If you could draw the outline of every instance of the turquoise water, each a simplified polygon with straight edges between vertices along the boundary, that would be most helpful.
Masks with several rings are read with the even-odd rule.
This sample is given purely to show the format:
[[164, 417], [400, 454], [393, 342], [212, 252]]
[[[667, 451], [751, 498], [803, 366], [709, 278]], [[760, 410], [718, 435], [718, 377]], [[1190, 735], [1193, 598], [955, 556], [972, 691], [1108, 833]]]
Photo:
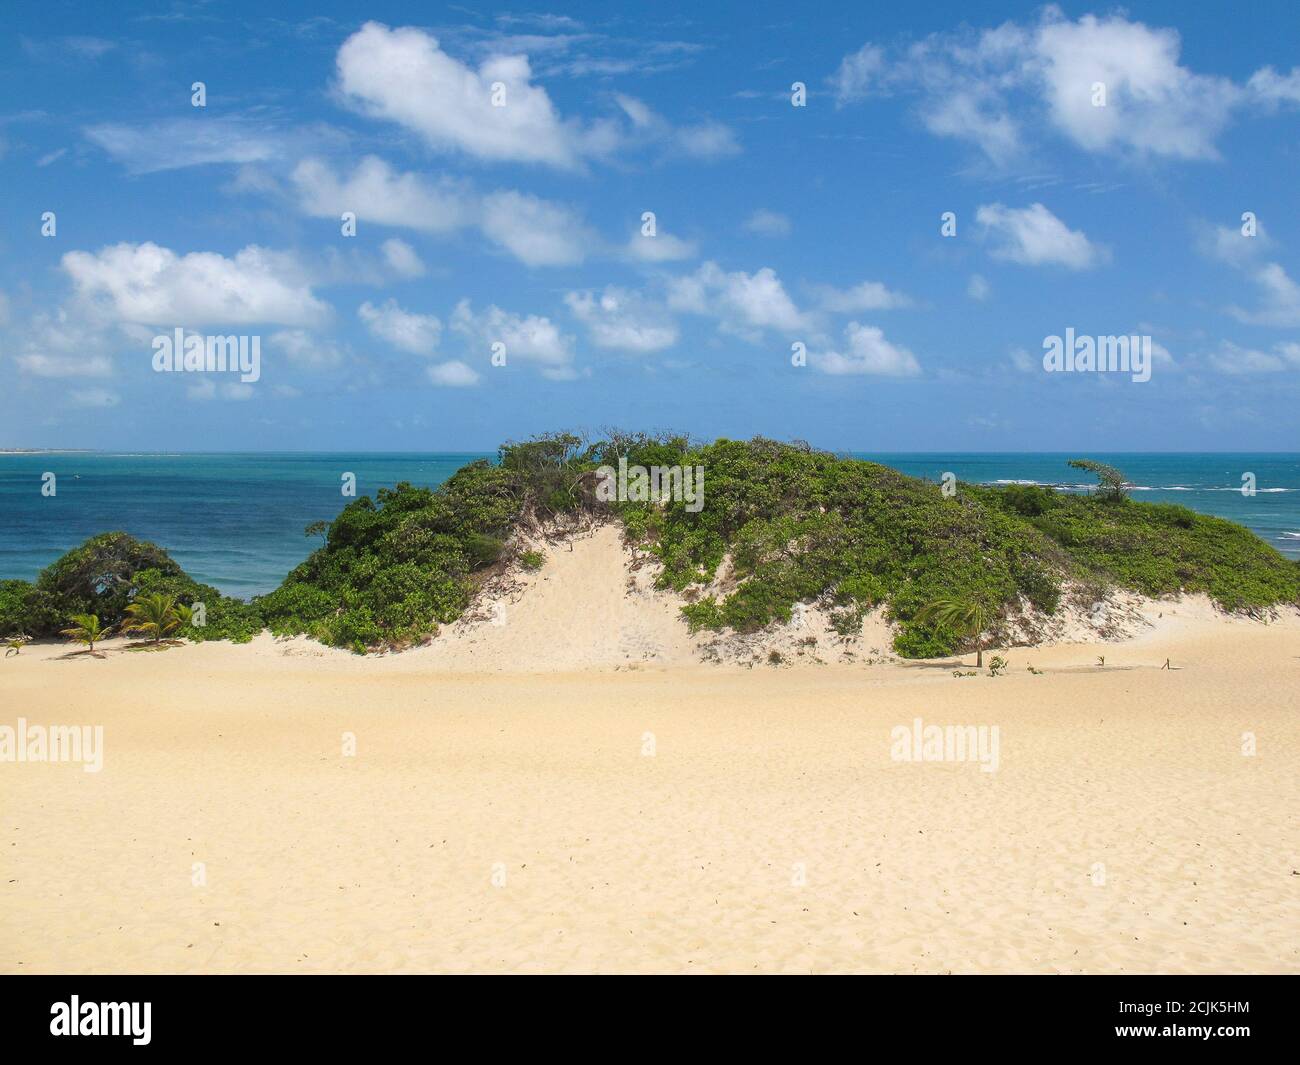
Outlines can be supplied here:
[[[161, 454], [51, 453], [0, 456], [0, 578], [33, 579], [40, 569], [93, 534], [118, 529], [162, 545], [194, 577], [232, 595], [245, 597], [270, 591], [320, 542], [302, 535], [309, 522], [333, 518], [348, 500], [340, 492], [342, 473], [355, 473], [357, 497], [404, 480], [433, 487], [480, 454]], [[1244, 524], [1287, 556], [1300, 559], [1300, 454], [1092, 454], [1121, 468], [1132, 482], [1134, 498], [1180, 504]], [[962, 481], [987, 483], [1022, 481], [1078, 490], [1094, 479], [1065, 465], [1068, 455], [1012, 453], [1008, 454], [859, 454], [909, 474], [937, 481], [950, 470]], [[1257, 493], [1249, 497], [1241, 495], [1242, 474], [1255, 474]], [[56, 495], [41, 495], [42, 474], [56, 474]]]

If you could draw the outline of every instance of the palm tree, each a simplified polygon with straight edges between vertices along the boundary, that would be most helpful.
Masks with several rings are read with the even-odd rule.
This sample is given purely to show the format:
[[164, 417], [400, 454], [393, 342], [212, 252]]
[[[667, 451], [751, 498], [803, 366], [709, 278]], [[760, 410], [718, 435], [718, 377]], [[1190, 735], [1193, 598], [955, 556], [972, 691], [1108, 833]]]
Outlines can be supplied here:
[[914, 618], [921, 623], [931, 623], [953, 629], [958, 635], [977, 639], [977, 668], [982, 668], [982, 655], [983, 647], [982, 634], [990, 619], [988, 612], [981, 602], [945, 599], [932, 601], [924, 606]]
[[129, 620], [123, 627], [123, 632], [138, 632], [148, 634], [156, 644], [189, 620], [190, 608], [176, 603], [174, 599], [161, 593], [140, 596], [125, 609]]
[[87, 644], [90, 652], [94, 653], [94, 645], [96, 641], [106, 638], [108, 634], [108, 630], [102, 628], [100, 620], [96, 614], [80, 614], [71, 616], [70, 620], [76, 624], [61, 631], [62, 634], [71, 638], [77, 642]]

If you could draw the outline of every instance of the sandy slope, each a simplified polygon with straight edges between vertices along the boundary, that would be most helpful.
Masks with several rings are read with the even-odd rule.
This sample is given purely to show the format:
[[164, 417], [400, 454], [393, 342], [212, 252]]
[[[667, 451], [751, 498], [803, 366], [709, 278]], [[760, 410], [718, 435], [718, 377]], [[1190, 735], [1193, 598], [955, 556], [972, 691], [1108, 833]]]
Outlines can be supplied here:
[[[1194, 604], [1164, 609], [1149, 632], [1124, 644], [1012, 650], [1009, 675], [954, 678], [946, 663], [737, 668], [699, 664], [669, 605], [628, 589], [619, 547], [601, 532], [570, 555], [562, 546], [497, 626], [488, 621], [409, 654], [361, 658], [300, 641], [215, 644], [138, 654], [113, 643], [102, 660], [36, 645], [0, 663], [0, 723], [103, 724], [106, 762], [98, 775], [67, 764], [0, 764], [0, 971], [1034, 971], [1300, 971], [1300, 719], [1300, 622], [1291, 614], [1272, 626], [1225, 620]], [[892, 727], [925, 723], [998, 725], [1001, 767], [890, 761]], [[1254, 733], [1259, 753], [1242, 756], [1242, 733]], [[193, 862], [205, 863], [206, 886], [192, 885]], [[356, 735], [356, 755], [343, 755], [344, 733]]]

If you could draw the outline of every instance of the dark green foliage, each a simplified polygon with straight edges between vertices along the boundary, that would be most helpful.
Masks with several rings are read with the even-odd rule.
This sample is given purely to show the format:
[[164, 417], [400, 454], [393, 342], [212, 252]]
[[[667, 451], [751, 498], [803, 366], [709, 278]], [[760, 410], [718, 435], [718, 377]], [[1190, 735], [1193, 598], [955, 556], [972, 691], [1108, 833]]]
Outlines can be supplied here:
[[[274, 592], [246, 605], [195, 582], [161, 549], [116, 532], [94, 537], [44, 571], [36, 582], [0, 581], [0, 634], [53, 635], [75, 614], [98, 614], [106, 627], [117, 627], [126, 606], [138, 595], [160, 593], [184, 605], [205, 604], [208, 625], [183, 629], [187, 639], [248, 639], [265, 626], [278, 635], [302, 633], [356, 651], [418, 643], [463, 614], [477, 585], [502, 559], [505, 544], [519, 522], [586, 510], [606, 510], [622, 519], [627, 538], [662, 561], [661, 585], [701, 597], [681, 611], [690, 629], [752, 632], [789, 619], [795, 603], [817, 601], [829, 609], [833, 628], [847, 636], [860, 631], [865, 613], [883, 602], [899, 626], [894, 649], [909, 658], [945, 655], [978, 639], [936, 616], [918, 617], [926, 605], [942, 600], [977, 606], [991, 626], [1023, 598], [1048, 613], [1057, 608], [1065, 578], [1102, 591], [1115, 584], [1152, 594], [1206, 592], [1229, 610], [1300, 602], [1300, 569], [1242, 527], [1174, 506], [1136, 503], [1103, 491], [1088, 495], [1061, 494], [1029, 486], [989, 488], [963, 484], [956, 497], [886, 467], [761, 438], [699, 445], [682, 435], [610, 433], [591, 445], [570, 434], [553, 434], [500, 448], [499, 463], [472, 462], [434, 491], [404, 483], [351, 502], [333, 522], [308, 528], [325, 540]], [[631, 466], [703, 466], [704, 507], [692, 512], [687, 501], [601, 503], [591, 473], [622, 458]], [[702, 595], [728, 554], [732, 562], [724, 595]], [[1123, 475], [1099, 464], [1075, 460], [1113, 486]], [[520, 562], [528, 569], [543, 559], [526, 552]]]
[[118, 629], [130, 604], [141, 595], [161, 593], [188, 607], [202, 601], [207, 613], [207, 623], [204, 627], [186, 626], [176, 633], [192, 640], [223, 639], [245, 641], [264, 628], [260, 616], [252, 606], [223, 596], [214, 588], [194, 582], [162, 548], [119, 531], [94, 536], [43, 570], [34, 584], [20, 581], [0, 581], [0, 633], [21, 632], [38, 638], [58, 635], [74, 615], [97, 614], [105, 629]]
[[1094, 473], [1098, 476], [1099, 483], [1095, 493], [1095, 497], [1109, 503], [1116, 504], [1124, 502], [1127, 498], [1125, 487], [1126, 482], [1122, 472], [1114, 467], [1093, 460], [1081, 459], [1070, 459], [1068, 466]]
[[501, 558], [505, 539], [523, 513], [550, 515], [579, 506], [578, 496], [568, 490], [582, 465], [576, 457], [579, 438], [558, 433], [528, 443], [503, 446], [498, 466], [480, 460], [461, 469], [435, 491], [404, 483], [350, 503], [327, 529], [326, 544], [291, 573], [280, 588], [256, 602], [273, 634], [305, 633], [330, 644], [355, 648], [408, 645], [436, 634], [439, 625], [453, 622], [467, 607], [480, 574]]
[[[885, 601], [899, 626], [894, 649], [909, 657], [934, 657], [971, 644], [973, 638], [942, 623], [916, 618], [925, 605], [942, 599], [977, 604], [994, 620], [1022, 597], [1049, 614], [1058, 608], [1064, 578], [1099, 587], [1118, 584], [1152, 595], [1204, 590], [1229, 609], [1300, 601], [1300, 569], [1243, 528], [1180, 508], [1128, 502], [1102, 491], [1091, 496], [1065, 495], [1025, 485], [997, 489], [963, 485], [959, 495], [946, 499], [937, 488], [878, 465], [758, 438], [746, 443], [724, 440], [694, 448], [683, 439], [655, 441], [657, 462], [705, 467], [704, 509], [691, 514], [682, 502], [616, 504], [630, 537], [658, 555], [665, 565], [660, 584], [683, 591], [711, 583], [725, 554], [730, 553], [736, 586], [725, 597], [705, 597], [682, 610], [690, 628], [749, 632], [789, 619], [794, 603], [817, 599], [830, 608], [833, 628], [845, 635], [860, 631], [864, 612]], [[1084, 461], [1109, 484], [1123, 484], [1121, 473]]]
[[530, 550], [522, 553], [520, 557], [520, 562], [523, 568], [528, 571], [536, 571], [542, 568], [545, 561], [545, 557], [541, 552]]

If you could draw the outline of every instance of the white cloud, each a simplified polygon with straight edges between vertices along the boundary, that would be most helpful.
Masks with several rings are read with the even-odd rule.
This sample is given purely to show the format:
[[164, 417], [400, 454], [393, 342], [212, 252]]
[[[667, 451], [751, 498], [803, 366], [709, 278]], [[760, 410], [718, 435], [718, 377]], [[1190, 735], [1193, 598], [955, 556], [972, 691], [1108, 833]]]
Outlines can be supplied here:
[[982, 275], [974, 274], [970, 278], [967, 287], [967, 293], [968, 297], [977, 301], [983, 301], [987, 299], [991, 291], [990, 285]]
[[1271, 262], [1251, 272], [1252, 279], [1261, 290], [1263, 298], [1261, 306], [1253, 310], [1232, 307], [1229, 312], [1241, 321], [1253, 324], [1286, 327], [1300, 326], [1300, 287], [1279, 263]]
[[743, 227], [746, 231], [765, 236], [780, 237], [789, 235], [792, 229], [790, 219], [785, 215], [763, 208], [754, 211], [745, 222]]
[[[392, 28], [370, 21], [341, 45], [337, 56], [338, 90], [366, 114], [394, 122], [416, 132], [431, 146], [488, 160], [538, 163], [568, 169], [578, 168], [585, 157], [608, 153], [617, 141], [613, 127], [601, 122], [587, 126], [560, 116], [545, 89], [533, 83], [529, 59], [523, 55], [491, 55], [475, 70], [445, 53], [435, 37], [416, 28]], [[493, 106], [493, 93], [496, 84], [503, 86], [505, 106]]]
[[359, 316], [373, 335], [404, 351], [429, 356], [437, 349], [441, 338], [442, 322], [435, 316], [408, 312], [401, 309], [395, 299], [390, 298], [380, 307], [376, 307], [368, 301], [361, 304], [358, 311]]
[[624, 248], [625, 256], [635, 261], [650, 263], [658, 263], [690, 259], [696, 256], [697, 248], [694, 242], [687, 241], [668, 233], [658, 232], [653, 236], [644, 235], [639, 229], [631, 234]]
[[596, 242], [577, 214], [569, 208], [518, 192], [498, 192], [484, 197], [482, 209], [482, 226], [484, 234], [528, 266], [567, 265], [583, 262], [587, 248]]
[[[1176, 30], [1152, 28], [1117, 15], [1102, 19], [1087, 14], [1077, 22], [1063, 20], [1058, 13], [1045, 18], [1035, 37], [1035, 59], [1040, 72], [1052, 122], [1083, 149], [1098, 152], [1120, 147], [1143, 153], [1186, 159], [1217, 157], [1214, 140], [1227, 125], [1233, 108], [1241, 102], [1242, 91], [1228, 79], [1197, 74], [1179, 64], [1180, 40]], [[1105, 85], [1105, 106], [1093, 106], [1092, 95], [1094, 83]]]
[[214, 252], [193, 252], [182, 256], [150, 242], [140, 244], [120, 243], [93, 253], [81, 251], [67, 252], [60, 261], [80, 297], [119, 320], [161, 326], [219, 324], [224, 326], [263, 323], [301, 326], [321, 323], [330, 317], [330, 307], [313, 295], [304, 269], [293, 256], [250, 245], [229, 258]]
[[410, 279], [423, 276], [427, 271], [425, 265], [412, 247], [398, 238], [390, 238], [381, 244], [381, 250], [388, 268], [399, 277]]
[[451, 328], [468, 339], [472, 348], [488, 358], [492, 352], [492, 345], [499, 342], [505, 345], [507, 362], [518, 359], [538, 363], [547, 371], [562, 371], [568, 368], [573, 358], [573, 338], [562, 333], [557, 325], [546, 317], [533, 315], [519, 316], [491, 304], [484, 312], [475, 313], [469, 300], [464, 298], [456, 306], [450, 320]]
[[1209, 257], [1237, 267], [1244, 267], [1255, 260], [1272, 247], [1272, 242], [1265, 230], [1262, 222], [1257, 221], [1255, 236], [1245, 236], [1241, 226], [1203, 225], [1197, 232], [1197, 244], [1202, 253]]
[[143, 174], [210, 164], [248, 164], [264, 162], [281, 156], [288, 148], [306, 140], [303, 136], [272, 128], [265, 124], [240, 118], [198, 114], [191, 118], [170, 120], [150, 125], [102, 124], [85, 128], [86, 138], [106, 152], [133, 174]]
[[844, 329], [849, 348], [847, 353], [832, 351], [821, 353], [810, 353], [810, 360], [815, 367], [825, 373], [835, 375], [868, 375], [902, 377], [918, 375], [922, 370], [911, 350], [888, 342], [878, 327], [864, 325], [854, 321]]
[[[1181, 42], [1176, 29], [1153, 27], [1119, 14], [1068, 19], [1056, 5], [1048, 5], [1035, 23], [1007, 23], [981, 31], [963, 28], [890, 49], [870, 42], [845, 58], [829, 80], [839, 105], [903, 92], [915, 99], [921, 120], [933, 134], [972, 141], [994, 165], [1007, 165], [1022, 155], [1027, 130], [1051, 130], [1089, 153], [1117, 152], [1177, 159], [1217, 159], [1216, 141], [1238, 112], [1253, 107], [1262, 111], [1300, 102], [1300, 68], [1281, 76], [1269, 67], [1256, 72], [1245, 84], [1194, 71], [1180, 62]], [[1093, 101], [1096, 85], [1104, 86], [1104, 107]]]
[[1300, 67], [1293, 67], [1289, 75], [1280, 75], [1270, 66], [1255, 72], [1248, 83], [1248, 89], [1261, 103], [1271, 108], [1275, 108], [1282, 103], [1300, 104]]
[[1027, 265], [1058, 264], [1074, 270], [1089, 269], [1107, 257], [1105, 249], [1091, 243], [1082, 231], [1071, 230], [1041, 203], [1034, 203], [1029, 208], [1015, 209], [998, 204], [982, 205], [977, 209], [976, 220], [996, 239], [990, 255], [995, 258]]
[[[466, 226], [478, 226], [486, 237], [529, 266], [571, 265], [582, 261], [588, 249], [599, 243], [574, 209], [516, 191], [500, 191], [481, 196], [467, 183], [444, 178], [435, 182], [413, 172], [397, 172], [376, 156], [365, 156], [350, 176], [339, 177], [321, 159], [304, 159], [293, 172], [301, 209], [310, 216], [338, 219], [345, 210], [356, 214], [359, 227], [369, 223], [443, 234]], [[402, 265], [413, 269], [418, 260], [411, 249], [390, 251], [387, 244], [384, 252], [391, 266], [397, 254]]]
[[343, 353], [333, 341], [324, 340], [305, 330], [296, 329], [278, 331], [269, 338], [273, 348], [287, 356], [291, 362], [301, 366], [316, 369], [326, 368], [338, 365], [343, 361]]
[[615, 99], [634, 127], [625, 140], [648, 146], [657, 146], [670, 155], [677, 155], [705, 161], [714, 161], [738, 154], [741, 149], [734, 131], [724, 124], [711, 120], [700, 123], [676, 126], [655, 112], [641, 100], [619, 93]]
[[317, 158], [304, 158], [293, 171], [292, 179], [297, 189], [300, 209], [310, 216], [339, 220], [344, 211], [356, 214], [359, 227], [371, 223], [435, 233], [448, 232], [472, 223], [477, 211], [476, 200], [465, 185], [446, 179], [433, 183], [414, 173], [397, 173], [376, 156], [369, 155], [361, 159], [350, 176], [337, 176], [327, 163]]
[[883, 283], [875, 281], [864, 281], [843, 291], [830, 286], [816, 286], [821, 307], [829, 312], [849, 314], [873, 310], [882, 310], [912, 307], [912, 300], [903, 293], [888, 289]]
[[426, 373], [431, 383], [443, 387], [468, 387], [478, 383], [480, 375], [467, 364], [459, 360], [453, 360], [427, 367]]
[[[71, 314], [63, 307], [51, 313], [38, 311], [31, 319], [23, 333], [22, 349], [14, 358], [21, 372], [29, 376], [47, 378], [92, 377], [108, 377], [113, 371], [112, 362], [107, 353], [104, 323], [80, 314]], [[141, 352], [148, 352], [147, 341], [141, 348]]]
[[797, 308], [772, 268], [764, 267], [752, 274], [741, 271], [726, 273], [713, 261], [702, 264], [694, 273], [670, 280], [668, 287], [668, 303], [671, 309], [716, 317], [724, 330], [755, 341], [767, 327], [787, 333], [806, 328], [809, 320]]
[[839, 67], [830, 80], [838, 106], [864, 99], [871, 93], [875, 80], [883, 73], [885, 65], [884, 49], [868, 42], [856, 52], [844, 57]]
[[649, 353], [670, 347], [678, 341], [678, 329], [662, 307], [654, 306], [635, 294], [615, 286], [607, 286], [599, 295], [589, 291], [567, 293], [565, 301], [576, 317], [586, 325], [592, 342], [598, 347], [637, 353]]
[[1272, 352], [1245, 348], [1224, 340], [1218, 351], [1210, 354], [1207, 359], [1213, 367], [1226, 374], [1236, 376], [1275, 373], [1300, 367], [1300, 344], [1286, 343], [1276, 345]]

